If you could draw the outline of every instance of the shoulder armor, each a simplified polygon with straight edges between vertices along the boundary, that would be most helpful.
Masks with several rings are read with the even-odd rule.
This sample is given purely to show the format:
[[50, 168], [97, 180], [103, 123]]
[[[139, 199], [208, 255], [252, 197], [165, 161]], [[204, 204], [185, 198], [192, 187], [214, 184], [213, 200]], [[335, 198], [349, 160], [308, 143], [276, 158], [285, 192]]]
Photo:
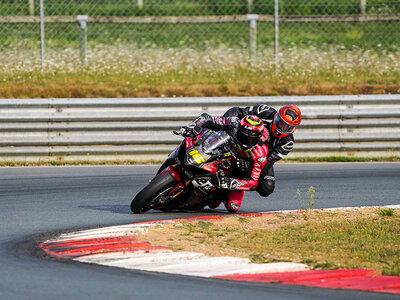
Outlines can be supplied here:
[[256, 115], [263, 120], [264, 124], [266, 125], [272, 122], [273, 119], [276, 112], [276, 110], [270, 106], [262, 104], [260, 105], [254, 106], [250, 108], [250, 113]]

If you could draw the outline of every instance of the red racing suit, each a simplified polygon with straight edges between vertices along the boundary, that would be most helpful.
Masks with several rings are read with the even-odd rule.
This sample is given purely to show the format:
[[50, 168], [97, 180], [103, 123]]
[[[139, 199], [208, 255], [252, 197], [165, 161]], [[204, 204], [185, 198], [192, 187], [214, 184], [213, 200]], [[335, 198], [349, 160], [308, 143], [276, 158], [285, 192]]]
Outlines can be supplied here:
[[269, 151], [266, 165], [263, 170], [256, 190], [261, 196], [266, 197], [273, 193], [275, 186], [275, 176], [273, 167], [274, 163], [287, 156], [293, 149], [295, 142], [293, 135], [293, 133], [283, 137], [277, 137], [273, 134], [272, 125], [274, 117], [277, 112], [275, 109], [270, 106], [261, 104], [263, 105], [259, 105], [248, 107], [233, 107], [224, 113], [224, 117], [236, 117], [241, 118], [247, 115], [255, 115], [262, 119], [265, 127], [268, 130], [270, 138], [265, 142], [268, 146]]
[[[244, 171], [235, 171], [231, 183], [229, 190], [252, 191], [256, 189], [261, 173], [261, 171], [267, 163], [268, 149], [267, 143], [261, 142], [253, 147], [248, 149], [243, 149], [237, 140], [236, 136], [240, 125], [240, 119], [236, 117], [214, 117], [206, 113], [205, 113], [190, 124], [189, 123], [188, 128], [193, 128], [197, 125], [201, 128], [205, 128], [222, 131], [226, 131], [231, 136], [235, 142], [234, 146], [234, 150], [236, 157], [244, 160], [250, 162], [250, 166], [248, 170]], [[269, 138], [268, 130], [265, 130], [262, 138], [264, 141]]]

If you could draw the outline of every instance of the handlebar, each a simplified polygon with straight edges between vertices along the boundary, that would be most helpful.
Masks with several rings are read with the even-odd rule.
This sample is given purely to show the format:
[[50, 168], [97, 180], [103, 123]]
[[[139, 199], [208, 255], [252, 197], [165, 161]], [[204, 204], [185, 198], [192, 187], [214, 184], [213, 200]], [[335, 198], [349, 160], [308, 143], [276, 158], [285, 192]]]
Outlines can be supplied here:
[[177, 131], [173, 130], [172, 132], [176, 135], [181, 135], [182, 136], [184, 131], [186, 130], [182, 127], [179, 131]]
[[193, 126], [195, 127], [186, 126], [182, 126], [179, 131], [177, 131], [173, 130], [172, 132], [176, 135], [180, 135], [185, 137], [194, 136], [195, 136], [201, 133], [203, 129], [201, 126], [197, 125]]

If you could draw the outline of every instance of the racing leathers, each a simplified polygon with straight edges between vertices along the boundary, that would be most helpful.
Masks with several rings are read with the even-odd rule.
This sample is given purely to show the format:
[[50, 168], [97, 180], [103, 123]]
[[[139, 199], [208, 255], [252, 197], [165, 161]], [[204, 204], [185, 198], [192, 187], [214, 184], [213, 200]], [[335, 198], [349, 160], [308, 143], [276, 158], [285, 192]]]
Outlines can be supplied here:
[[263, 143], [267, 145], [269, 150], [268, 154], [267, 161], [262, 170], [261, 175], [256, 190], [261, 196], [266, 197], [270, 195], [274, 191], [275, 185], [275, 178], [273, 164], [283, 158], [290, 153], [294, 146], [294, 138], [292, 133], [283, 137], [278, 137], [273, 134], [272, 127], [274, 117], [277, 112], [275, 109], [267, 105], [260, 104], [255, 106], [240, 108], [242, 107], [231, 107], [223, 116], [227, 118], [236, 117], [241, 118], [247, 115], [257, 115], [264, 123], [265, 128], [269, 131], [269, 139], [263, 139]]
[[215, 202], [208, 206], [215, 208], [223, 201], [226, 207], [229, 212], [236, 212], [240, 207], [244, 195], [244, 191], [251, 191], [256, 189], [260, 175], [267, 162], [268, 149], [267, 142], [269, 135], [266, 129], [261, 138], [264, 142], [257, 144], [253, 147], [246, 149], [237, 141], [237, 134], [240, 124], [240, 119], [236, 117], [214, 117], [205, 113], [198, 118], [186, 127], [183, 135], [189, 136], [197, 133], [204, 128], [226, 131], [232, 137], [235, 142], [234, 149], [235, 156], [237, 157], [237, 163], [238, 167], [230, 177], [219, 177], [219, 188], [223, 189], [215, 195]]

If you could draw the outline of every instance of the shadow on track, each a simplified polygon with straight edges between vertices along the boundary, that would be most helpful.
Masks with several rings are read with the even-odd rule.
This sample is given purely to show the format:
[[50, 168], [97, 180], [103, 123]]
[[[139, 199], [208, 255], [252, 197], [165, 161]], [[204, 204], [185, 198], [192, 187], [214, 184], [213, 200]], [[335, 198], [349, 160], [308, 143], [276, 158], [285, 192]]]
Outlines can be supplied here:
[[131, 210], [129, 205], [109, 205], [106, 204], [102, 205], [91, 205], [79, 206], [79, 208], [87, 209], [91, 210], [106, 211], [118, 214], [132, 214]]
[[[117, 214], [127, 214], [132, 215], [132, 213], [129, 205], [111, 205], [105, 204], [103, 205], [91, 205], [79, 206], [79, 208], [101, 211], [106, 211], [111, 212]], [[198, 214], [208, 214], [221, 215], [225, 215], [230, 214], [224, 210], [221, 209], [213, 210], [206, 208], [198, 211], [182, 210], [175, 210], [170, 212], [156, 211], [152, 210], [146, 213], [147, 214], [164, 214], [164, 215], [181, 213]]]

